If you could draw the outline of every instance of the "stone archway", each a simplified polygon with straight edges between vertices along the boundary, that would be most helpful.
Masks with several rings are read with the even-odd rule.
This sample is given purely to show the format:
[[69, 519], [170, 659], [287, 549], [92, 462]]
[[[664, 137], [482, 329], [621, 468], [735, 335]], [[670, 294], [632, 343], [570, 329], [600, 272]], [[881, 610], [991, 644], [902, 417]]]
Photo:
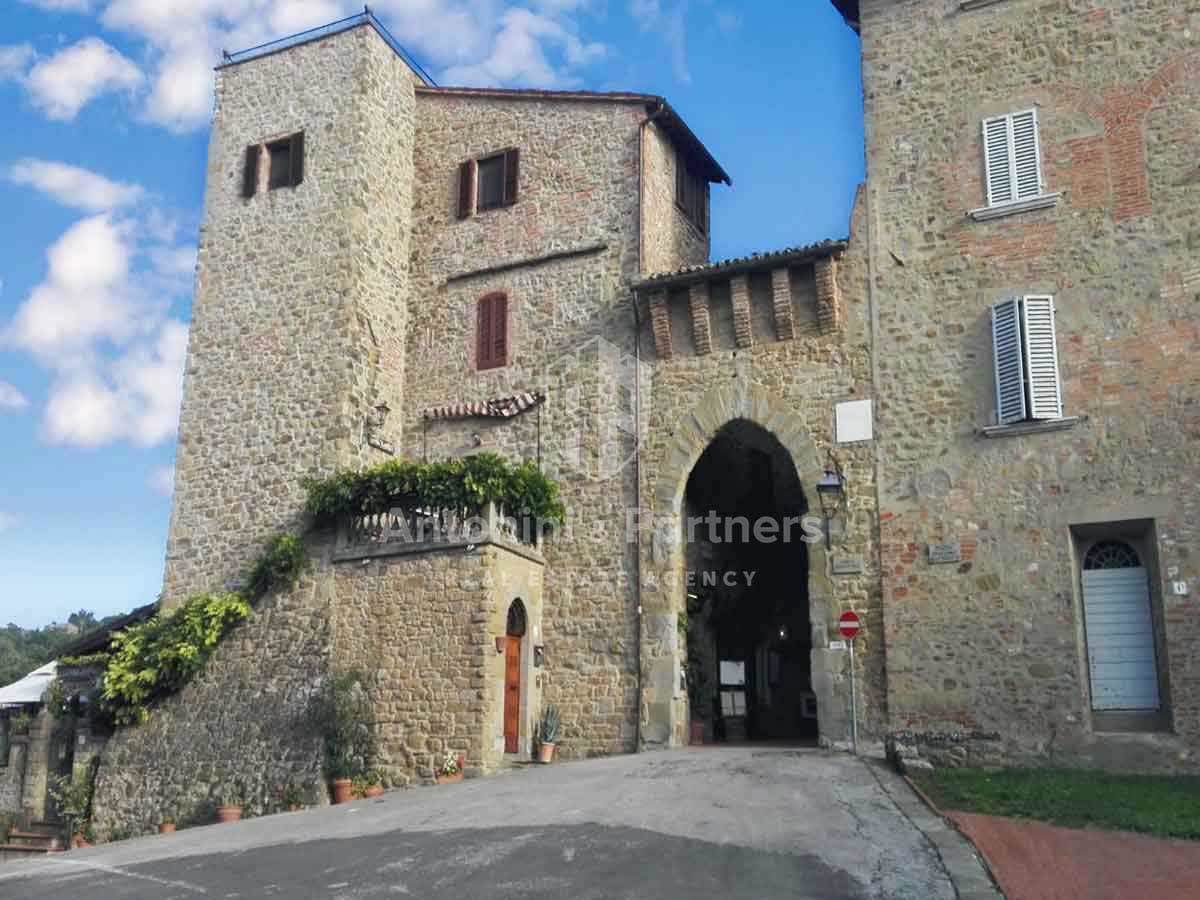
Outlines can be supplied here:
[[[766, 389], [739, 381], [735, 386], [710, 391], [659, 440], [650, 434], [650, 441], [663, 447], [643, 468], [644, 528], [641, 556], [641, 647], [640, 750], [687, 743], [686, 692], [681, 662], [684, 651], [677, 628], [678, 614], [686, 605], [685, 568], [683, 545], [683, 501], [688, 478], [702, 454], [727, 424], [743, 419], [766, 430], [788, 451], [802, 485], [811, 489], [823, 472], [823, 458], [805, 426], [788, 403]], [[808, 586], [809, 616], [812, 629], [812, 677], [820, 715], [819, 730], [822, 741], [845, 740], [845, 718], [840, 656], [832, 658], [825, 649], [832, 624], [832, 590], [824, 542], [809, 543]]]

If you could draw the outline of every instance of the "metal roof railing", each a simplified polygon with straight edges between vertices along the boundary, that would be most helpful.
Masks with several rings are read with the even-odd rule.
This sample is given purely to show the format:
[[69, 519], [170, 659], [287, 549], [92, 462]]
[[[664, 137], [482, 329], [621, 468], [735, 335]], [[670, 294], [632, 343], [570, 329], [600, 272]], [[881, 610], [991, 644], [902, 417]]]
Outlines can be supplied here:
[[364, 6], [363, 12], [343, 19], [233, 53], [222, 51], [222, 62], [218, 68], [237, 64], [265, 56], [318, 39], [346, 31], [364, 24], [370, 25], [398, 56], [431, 86], [436, 86], [436, 82], [428, 73], [388, 30], [368, 6]]

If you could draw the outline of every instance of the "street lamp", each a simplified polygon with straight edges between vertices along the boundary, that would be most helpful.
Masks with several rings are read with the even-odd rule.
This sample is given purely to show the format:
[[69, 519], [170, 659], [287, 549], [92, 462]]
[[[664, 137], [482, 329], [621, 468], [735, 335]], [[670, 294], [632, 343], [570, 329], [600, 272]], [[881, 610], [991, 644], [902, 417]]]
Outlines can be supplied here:
[[845, 475], [836, 457], [830, 450], [823, 476], [817, 481], [816, 488], [825, 524], [826, 549], [831, 549], [831, 535], [830, 522], [837, 512], [845, 508], [847, 499]]

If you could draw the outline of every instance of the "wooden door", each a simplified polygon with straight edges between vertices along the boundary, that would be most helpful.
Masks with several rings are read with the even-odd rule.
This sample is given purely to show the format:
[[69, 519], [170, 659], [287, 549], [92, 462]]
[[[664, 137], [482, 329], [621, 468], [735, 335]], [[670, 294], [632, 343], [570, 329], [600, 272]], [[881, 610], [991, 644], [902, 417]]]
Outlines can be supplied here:
[[505, 753], [519, 753], [519, 737], [521, 686], [521, 637], [507, 636], [505, 663], [504, 725]]
[[1083, 594], [1093, 710], [1156, 710], [1160, 708], [1160, 700], [1147, 569], [1139, 567], [1101, 569], [1083, 572]]

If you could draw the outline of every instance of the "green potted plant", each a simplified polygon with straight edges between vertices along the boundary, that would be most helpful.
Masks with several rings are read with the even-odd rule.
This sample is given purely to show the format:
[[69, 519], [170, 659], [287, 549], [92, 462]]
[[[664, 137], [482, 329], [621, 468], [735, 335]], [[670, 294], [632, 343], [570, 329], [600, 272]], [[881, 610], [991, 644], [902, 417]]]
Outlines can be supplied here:
[[447, 749], [435, 769], [435, 778], [438, 784], [447, 784], [463, 781], [465, 760], [464, 754]]
[[303, 807], [304, 803], [304, 795], [303, 790], [299, 785], [294, 782], [289, 781], [286, 785], [282, 786], [279, 790], [280, 803], [287, 811], [292, 812], [297, 811]]
[[220, 800], [216, 807], [216, 815], [218, 823], [229, 823], [239, 821], [242, 816], [244, 798], [240, 785], [233, 783], [224, 787], [220, 794]]
[[89, 846], [83, 835], [90, 820], [94, 781], [95, 766], [77, 769], [70, 775], [52, 777], [48, 792], [57, 805], [70, 836], [70, 846], [75, 847]]
[[377, 769], [373, 768], [367, 771], [363, 778], [364, 785], [363, 796], [367, 798], [374, 798], [382, 795], [384, 792], [382, 773]]
[[561, 718], [556, 706], [550, 705], [545, 707], [537, 727], [538, 755], [538, 762], [547, 764], [552, 761], [555, 749], [559, 738], [561, 726]]
[[336, 674], [313, 696], [309, 710], [311, 722], [323, 739], [326, 775], [331, 779], [334, 803], [343, 803], [353, 798], [353, 779], [364, 777], [376, 755], [376, 743], [373, 727], [373, 709], [362, 685], [362, 677], [353, 671]]
[[158, 827], [158, 832], [161, 834], [170, 834], [175, 833], [176, 829], [175, 817], [168, 815], [162, 817]]

